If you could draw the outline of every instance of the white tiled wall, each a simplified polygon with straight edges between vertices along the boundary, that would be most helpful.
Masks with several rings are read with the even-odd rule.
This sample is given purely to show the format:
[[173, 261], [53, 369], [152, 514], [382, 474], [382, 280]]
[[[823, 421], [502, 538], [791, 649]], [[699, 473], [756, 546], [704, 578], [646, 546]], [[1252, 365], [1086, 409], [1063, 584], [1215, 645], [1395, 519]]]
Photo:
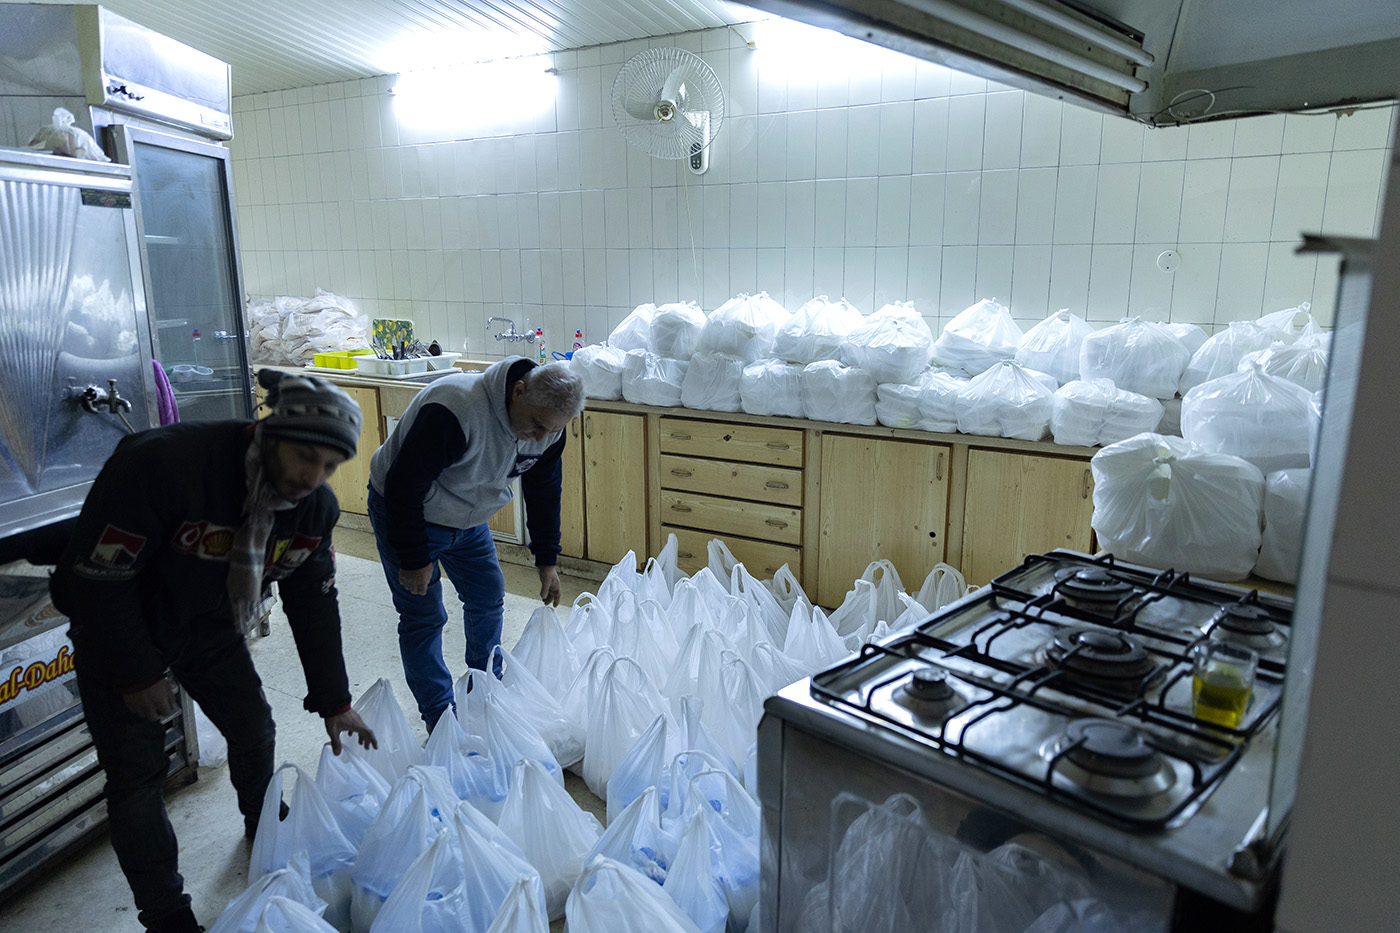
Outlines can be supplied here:
[[[590, 343], [601, 339], [635, 304], [693, 298], [708, 312], [736, 293], [765, 290], [793, 309], [817, 294], [844, 295], [866, 313], [890, 301], [911, 299], [935, 329], [980, 297], [1001, 298], [1025, 327], [1063, 306], [1103, 324], [1129, 314], [1215, 326], [1310, 300], [1322, 321], [1330, 322], [1336, 282], [1334, 261], [1293, 255], [1300, 231], [1373, 236], [1395, 108], [1364, 109], [1347, 116], [1289, 114], [1155, 130], [862, 45], [856, 66], [803, 68], [777, 58], [768, 42], [745, 47], [740, 27], [566, 52], [540, 62], [558, 69], [556, 101], [543, 113], [486, 126], [454, 127], [455, 108], [446, 107], [430, 127], [408, 125], [396, 115], [392, 76], [239, 98], [235, 102], [234, 177], [246, 289], [252, 296], [311, 295], [318, 286], [350, 298], [369, 316], [411, 318], [422, 334], [490, 356], [516, 347], [487, 339], [485, 317], [499, 314], [543, 328], [555, 349], [581, 328]], [[629, 147], [613, 122], [609, 93], [620, 63], [650, 45], [688, 47], [714, 66], [727, 93], [727, 115], [703, 177]], [[1175, 273], [1160, 272], [1155, 258], [1169, 248], [1182, 256]]]

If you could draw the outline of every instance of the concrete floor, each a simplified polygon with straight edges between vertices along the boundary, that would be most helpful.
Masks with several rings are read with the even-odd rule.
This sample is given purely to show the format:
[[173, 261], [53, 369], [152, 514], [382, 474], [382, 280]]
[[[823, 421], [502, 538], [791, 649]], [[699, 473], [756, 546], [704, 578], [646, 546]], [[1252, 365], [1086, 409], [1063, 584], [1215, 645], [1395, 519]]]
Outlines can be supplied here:
[[[166, 805], [180, 844], [181, 870], [199, 922], [210, 928], [231, 899], [246, 889], [249, 852], [226, 767], [200, 768], [197, 782], [169, 793]], [[0, 931], [55, 933], [88, 930], [94, 933], [141, 933], [130, 894], [104, 831], [95, 835], [82, 849], [0, 907]], [[427, 737], [403, 677], [395, 630], [396, 618], [371, 535], [341, 527], [336, 530], [337, 574], [345, 655], [352, 693], [357, 698], [380, 677], [388, 678], [411, 726], [424, 741]], [[314, 775], [326, 735], [320, 719], [302, 710], [305, 682], [286, 620], [275, 610], [270, 634], [250, 646], [278, 727], [277, 762], [291, 761]], [[539, 580], [533, 567], [502, 561], [507, 588], [503, 642], [508, 648], [515, 643], [538, 602]], [[463, 673], [464, 640], [459, 610], [451, 615], [443, 646], [454, 677]], [[605, 823], [605, 806], [576, 775], [566, 774], [566, 785], [578, 803]], [[564, 611], [580, 593], [596, 589], [596, 581], [578, 576], [561, 576]], [[553, 931], [563, 930], [563, 920], [550, 927]]]

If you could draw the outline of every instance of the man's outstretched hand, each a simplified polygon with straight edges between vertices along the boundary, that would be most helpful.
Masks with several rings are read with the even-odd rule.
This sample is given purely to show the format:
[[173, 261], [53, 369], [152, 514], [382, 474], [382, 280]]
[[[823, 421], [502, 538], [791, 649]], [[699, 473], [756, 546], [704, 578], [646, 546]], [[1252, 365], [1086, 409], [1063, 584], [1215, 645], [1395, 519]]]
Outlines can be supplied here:
[[356, 737], [360, 745], [365, 748], [378, 748], [378, 742], [373, 732], [355, 710], [350, 709], [336, 715], [325, 717], [324, 722], [330, 738], [333, 753], [339, 757], [342, 749], [341, 733], [348, 733]]

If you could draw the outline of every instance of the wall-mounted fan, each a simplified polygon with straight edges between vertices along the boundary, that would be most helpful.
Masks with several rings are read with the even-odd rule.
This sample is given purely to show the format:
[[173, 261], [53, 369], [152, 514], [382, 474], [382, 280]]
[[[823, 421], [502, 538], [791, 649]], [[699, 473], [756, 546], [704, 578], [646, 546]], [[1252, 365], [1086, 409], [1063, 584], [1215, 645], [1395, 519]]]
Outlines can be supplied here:
[[714, 70], [696, 54], [677, 48], [653, 48], [637, 54], [623, 65], [614, 82], [612, 93], [612, 108], [615, 119], [625, 138], [639, 149], [654, 157], [670, 159], [688, 159], [689, 168], [698, 174], [708, 168], [708, 148], [724, 120], [724, 93]]

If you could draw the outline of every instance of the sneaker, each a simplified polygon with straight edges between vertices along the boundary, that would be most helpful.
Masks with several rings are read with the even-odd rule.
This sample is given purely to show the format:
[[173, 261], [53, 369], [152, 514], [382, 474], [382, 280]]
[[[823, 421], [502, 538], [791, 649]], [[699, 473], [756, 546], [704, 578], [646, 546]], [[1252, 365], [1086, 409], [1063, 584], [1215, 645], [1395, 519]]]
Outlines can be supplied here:
[[149, 933], [204, 933], [205, 928], [198, 924], [192, 911], [188, 906], [169, 914], [153, 922], [147, 920]]
[[[259, 821], [259, 817], [245, 816], [245, 838], [250, 841], [255, 839]], [[284, 801], [280, 801], [279, 814], [279, 821], [285, 820], [289, 812], [288, 804]]]

